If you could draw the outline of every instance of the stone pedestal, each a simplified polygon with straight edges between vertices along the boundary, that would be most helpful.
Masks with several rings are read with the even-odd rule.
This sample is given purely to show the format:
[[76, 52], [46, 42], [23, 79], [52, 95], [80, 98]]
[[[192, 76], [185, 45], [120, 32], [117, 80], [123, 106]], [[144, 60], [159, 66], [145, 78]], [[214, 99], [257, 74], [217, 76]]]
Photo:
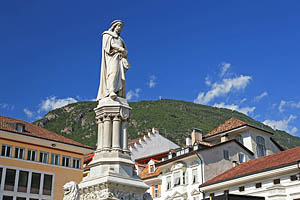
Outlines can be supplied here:
[[144, 194], [148, 187], [134, 172], [134, 163], [130, 157], [130, 153], [128, 149], [128, 135], [127, 128], [131, 110], [126, 99], [118, 97], [114, 100], [108, 97], [101, 100], [95, 109], [98, 128], [98, 133], [97, 148], [93, 160], [89, 165], [90, 167], [90, 171], [87, 177], [86, 176], [79, 185], [80, 200], [105, 199], [142, 200]]

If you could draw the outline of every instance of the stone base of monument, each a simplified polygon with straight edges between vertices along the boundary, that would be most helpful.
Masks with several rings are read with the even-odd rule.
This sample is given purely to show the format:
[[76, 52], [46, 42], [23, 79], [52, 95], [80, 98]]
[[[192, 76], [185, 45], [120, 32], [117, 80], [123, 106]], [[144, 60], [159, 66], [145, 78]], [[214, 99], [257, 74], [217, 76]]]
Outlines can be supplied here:
[[89, 165], [90, 169], [89, 173], [78, 186], [79, 188], [80, 200], [105, 199], [141, 200], [145, 198], [144, 194], [149, 187], [138, 177], [134, 171], [134, 163], [131, 159], [129, 150], [128, 149], [128, 137], [127, 128], [131, 110], [126, 99], [118, 97], [114, 100], [108, 97], [101, 100], [95, 109], [98, 128], [98, 136], [97, 149], [93, 158], [93, 160]]

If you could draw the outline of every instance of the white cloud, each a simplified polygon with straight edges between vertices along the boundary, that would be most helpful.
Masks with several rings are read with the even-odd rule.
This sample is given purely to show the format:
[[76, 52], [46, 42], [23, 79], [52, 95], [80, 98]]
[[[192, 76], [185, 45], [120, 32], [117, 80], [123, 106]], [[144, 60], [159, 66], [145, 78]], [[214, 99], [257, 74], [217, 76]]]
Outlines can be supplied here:
[[243, 98], [240, 102], [241, 104], [245, 102], [246, 100], [247, 102], [247, 98]]
[[47, 97], [45, 101], [44, 99], [39, 106], [38, 114], [39, 113], [44, 112], [48, 112], [48, 111], [63, 107], [64, 106], [68, 105], [68, 104], [77, 102], [77, 100], [71, 97], [69, 97], [61, 99], [57, 99], [56, 96], [51, 96], [53, 97]]
[[249, 83], [252, 78], [249, 76], [245, 76], [241, 75], [240, 77], [234, 78], [223, 79], [221, 83], [215, 83], [210, 87], [212, 87], [210, 91], [209, 90], [206, 94], [203, 92], [199, 93], [197, 97], [194, 101], [196, 103], [202, 104], [206, 104], [213, 100], [214, 98], [225, 95], [232, 91], [236, 91], [244, 89]]
[[139, 94], [141, 90], [140, 88], [136, 88], [135, 91], [131, 90], [128, 92], [127, 93], [126, 98], [128, 101], [132, 100], [133, 96], [134, 97], [138, 98], [139, 96]]
[[14, 108], [14, 106], [12, 105], [10, 105], [6, 103], [2, 103], [2, 105], [0, 102], [0, 109], [13, 110]]
[[274, 120], [265, 120], [263, 123], [267, 125], [272, 127], [273, 129], [282, 130], [292, 134], [294, 134], [298, 131], [297, 127], [293, 126], [290, 125], [290, 121], [291, 122], [297, 118], [296, 116], [292, 115], [290, 115], [289, 118], [281, 120], [276, 121]]
[[156, 86], [156, 79], [157, 79], [155, 75], [151, 75], [153, 76], [150, 76], [150, 79], [148, 83], [149, 88], [152, 88]]
[[213, 105], [213, 107], [224, 108], [231, 109], [229, 110], [234, 110], [238, 111], [247, 115], [253, 112], [256, 108], [254, 107], [244, 107], [240, 108], [239, 105], [231, 104], [233, 105], [227, 105], [223, 102], [222, 102], [218, 104], [217, 103]]
[[211, 84], [210, 78], [207, 76], [205, 78], [205, 84], [208, 86], [212, 85]]
[[28, 109], [24, 108], [26, 109], [23, 110], [26, 115], [28, 118], [32, 118], [34, 115], [34, 113]]
[[284, 112], [285, 109], [283, 108], [286, 107], [296, 108], [299, 109], [300, 107], [300, 102], [289, 101], [285, 101], [283, 99], [280, 103], [279, 107], [278, 108], [280, 112]]
[[224, 62], [221, 64], [221, 68], [220, 77], [223, 77], [224, 76], [231, 66], [231, 64], [229, 63]]
[[254, 100], [256, 102], [258, 102], [263, 98], [269, 95], [268, 94], [267, 92], [264, 92], [260, 95], [255, 97]]

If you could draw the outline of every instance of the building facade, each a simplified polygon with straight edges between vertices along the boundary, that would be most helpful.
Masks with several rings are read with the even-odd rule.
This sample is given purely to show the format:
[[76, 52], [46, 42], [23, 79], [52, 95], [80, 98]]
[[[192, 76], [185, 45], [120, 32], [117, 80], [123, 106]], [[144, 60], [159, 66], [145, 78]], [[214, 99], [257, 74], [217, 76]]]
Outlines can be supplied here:
[[27, 122], [2, 116], [0, 116], [0, 144], [1, 148], [0, 161], [0, 200], [58, 200], [63, 198], [63, 185], [69, 181], [73, 180], [79, 183], [82, 179], [82, 168], [84, 155], [91, 152], [92, 148], [69, 139]]
[[273, 154], [272, 155], [256, 159], [241, 164], [209, 180], [200, 186], [199, 188], [207, 197], [212, 196], [219, 196], [225, 193], [231, 194], [255, 196], [265, 197], [266, 200], [300, 200], [300, 147], [296, 147], [288, 150]]

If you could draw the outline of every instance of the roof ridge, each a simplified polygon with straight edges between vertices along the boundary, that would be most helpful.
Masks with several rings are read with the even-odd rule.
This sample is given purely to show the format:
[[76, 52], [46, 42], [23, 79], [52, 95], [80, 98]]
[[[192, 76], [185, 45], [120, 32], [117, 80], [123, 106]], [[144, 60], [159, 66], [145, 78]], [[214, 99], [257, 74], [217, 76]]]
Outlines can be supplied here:
[[[248, 162], [244, 162], [239, 165], [224, 172], [209, 180], [202, 184], [203, 186], [221, 181], [226, 181], [226, 180], [241, 176], [245, 176], [245, 175], [264, 170], [295, 162], [295, 161], [300, 160], [300, 146], [299, 146], [283, 151], [279, 152], [266, 156], [250, 160]], [[290, 154], [292, 153], [297, 154], [296, 157], [291, 155], [287, 156], [286, 155], [286, 154]], [[267, 162], [268, 166], [264, 166], [261, 164], [265, 162]], [[285, 159], [282, 158], [280, 159], [276, 158], [282, 156], [283, 154]], [[256, 169], [253, 168], [254, 164], [258, 168]], [[228, 173], [228, 177], [224, 176]], [[236, 172], [236, 174], [233, 173]]]
[[[85, 145], [82, 144], [76, 141], [69, 138], [63, 136], [59, 134], [41, 127], [32, 123], [25, 121], [26, 120], [17, 119], [1, 115], [0, 116], [0, 129], [13, 132], [27, 136], [35, 137], [44, 139], [63, 143], [71, 145], [74, 145], [86, 148], [90, 148], [91, 149], [92, 147]], [[12, 128], [8, 125], [10, 123], [21, 123], [25, 124], [25, 132], [21, 132]]]

